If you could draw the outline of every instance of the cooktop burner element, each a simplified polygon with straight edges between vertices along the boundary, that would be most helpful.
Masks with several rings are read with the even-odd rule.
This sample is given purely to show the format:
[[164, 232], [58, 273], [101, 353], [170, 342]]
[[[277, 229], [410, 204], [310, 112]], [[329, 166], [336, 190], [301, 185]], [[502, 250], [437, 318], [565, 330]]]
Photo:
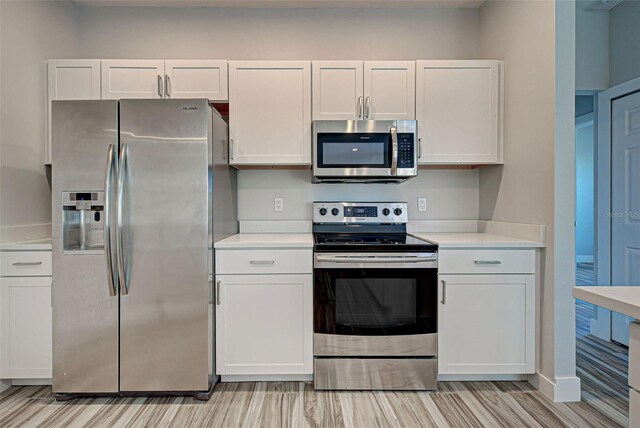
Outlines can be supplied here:
[[406, 203], [376, 203], [358, 202], [354, 203], [340, 202], [315, 202], [314, 207], [314, 221], [313, 228], [316, 251], [385, 251], [390, 252], [427, 251], [437, 251], [437, 245], [416, 238], [406, 233], [406, 224], [408, 220]]

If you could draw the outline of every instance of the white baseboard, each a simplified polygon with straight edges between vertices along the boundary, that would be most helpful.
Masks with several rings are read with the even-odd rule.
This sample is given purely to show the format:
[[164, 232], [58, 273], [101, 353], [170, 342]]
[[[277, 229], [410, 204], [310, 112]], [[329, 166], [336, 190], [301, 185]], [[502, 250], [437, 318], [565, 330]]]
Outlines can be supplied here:
[[30, 386], [35, 386], [52, 385], [52, 379], [50, 378], [38, 379], [27, 378], [29, 379], [12, 379], [10, 383], [14, 386], [22, 385], [25, 386], [29, 385]]
[[527, 375], [510, 374], [504, 375], [489, 374], [473, 375], [451, 375], [441, 374], [437, 377], [439, 382], [462, 382], [469, 381], [467, 382], [478, 381], [524, 381], [528, 380], [529, 376]]
[[594, 256], [592, 255], [576, 255], [576, 262], [579, 263], [593, 263], [594, 261]]
[[0, 227], [0, 243], [10, 243], [26, 241], [32, 241], [51, 238], [52, 230], [52, 226], [50, 222], [45, 224], [38, 224]]
[[581, 400], [581, 380], [577, 377], [565, 377], [555, 378], [555, 383], [541, 374], [538, 373], [529, 377], [529, 382], [544, 395], [555, 402], [576, 402]]
[[0, 392], [1, 392], [7, 389], [12, 386], [12, 384], [11, 379], [0, 379]]
[[510, 222], [496, 221], [492, 221], [478, 220], [478, 232], [499, 235], [507, 236], [519, 239], [541, 242], [546, 242], [546, 226], [542, 225]]
[[224, 383], [227, 382], [258, 382], [281, 381], [313, 381], [313, 374], [282, 374], [280, 375], [221, 375], [220, 381]]

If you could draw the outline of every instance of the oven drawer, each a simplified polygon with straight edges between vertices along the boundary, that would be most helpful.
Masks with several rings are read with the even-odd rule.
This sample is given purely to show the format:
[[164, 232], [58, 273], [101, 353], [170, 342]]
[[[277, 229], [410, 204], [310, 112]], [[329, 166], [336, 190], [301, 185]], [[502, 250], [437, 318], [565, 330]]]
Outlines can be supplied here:
[[437, 356], [437, 334], [404, 335], [392, 336], [363, 336], [314, 333], [314, 356], [351, 356], [358, 357], [381, 356]]
[[0, 256], [1, 261], [0, 270], [0, 276], [52, 276], [52, 255], [51, 251], [16, 251], [14, 252], [2, 252]]
[[216, 250], [216, 274], [311, 274], [313, 271], [313, 254], [311, 250], [291, 249], [289, 250]]
[[439, 274], [481, 274], [485, 273], [490, 274], [531, 274], [535, 273], [535, 250], [503, 249], [478, 249], [450, 250], [439, 250], [439, 261], [438, 268]]
[[390, 358], [386, 359], [368, 358], [364, 359], [356, 358], [315, 358], [314, 363], [314, 389], [319, 390], [435, 390], [437, 386], [437, 358]]

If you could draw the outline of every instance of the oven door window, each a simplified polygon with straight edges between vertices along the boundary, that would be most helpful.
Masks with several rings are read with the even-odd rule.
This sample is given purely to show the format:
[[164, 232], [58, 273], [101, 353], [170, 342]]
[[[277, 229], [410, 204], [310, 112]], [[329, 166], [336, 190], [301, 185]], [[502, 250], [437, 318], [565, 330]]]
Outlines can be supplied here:
[[390, 168], [391, 163], [390, 140], [390, 134], [372, 133], [319, 133], [317, 137], [317, 164], [319, 168]]
[[437, 276], [435, 269], [316, 269], [314, 283], [314, 329], [316, 333], [366, 336], [385, 335], [426, 334], [437, 332]]

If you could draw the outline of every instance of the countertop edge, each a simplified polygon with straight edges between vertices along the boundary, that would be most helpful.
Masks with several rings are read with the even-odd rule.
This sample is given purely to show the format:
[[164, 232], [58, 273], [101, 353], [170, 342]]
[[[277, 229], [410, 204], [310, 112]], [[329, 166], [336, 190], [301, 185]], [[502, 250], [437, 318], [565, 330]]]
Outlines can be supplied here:
[[[573, 287], [573, 296], [577, 299], [582, 300], [615, 312], [621, 313], [633, 318], [640, 319], [640, 306], [635, 304], [612, 297], [599, 294], [590, 287]], [[640, 292], [640, 286], [638, 291]]]

